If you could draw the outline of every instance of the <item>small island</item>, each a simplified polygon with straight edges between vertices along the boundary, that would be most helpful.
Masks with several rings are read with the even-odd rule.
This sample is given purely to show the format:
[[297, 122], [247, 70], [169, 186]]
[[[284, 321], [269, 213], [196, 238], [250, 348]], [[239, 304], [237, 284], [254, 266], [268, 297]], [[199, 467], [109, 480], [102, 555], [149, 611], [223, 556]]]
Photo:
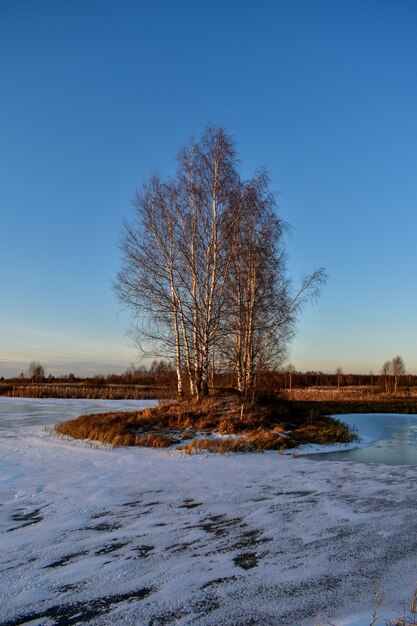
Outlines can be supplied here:
[[83, 416], [55, 425], [55, 433], [79, 439], [95, 440], [113, 446], [140, 446], [160, 448], [174, 448], [185, 453], [201, 451], [224, 453], [229, 452], [258, 452], [266, 450], [284, 451], [298, 447], [303, 444], [319, 444], [348, 443], [356, 440], [358, 436], [344, 424], [333, 417], [321, 413], [316, 409], [309, 409], [301, 403], [269, 398], [261, 398], [249, 404], [244, 404], [236, 392], [227, 390], [211, 394], [201, 400], [195, 399], [177, 402], [164, 402], [157, 407], [140, 411], [103, 413]]

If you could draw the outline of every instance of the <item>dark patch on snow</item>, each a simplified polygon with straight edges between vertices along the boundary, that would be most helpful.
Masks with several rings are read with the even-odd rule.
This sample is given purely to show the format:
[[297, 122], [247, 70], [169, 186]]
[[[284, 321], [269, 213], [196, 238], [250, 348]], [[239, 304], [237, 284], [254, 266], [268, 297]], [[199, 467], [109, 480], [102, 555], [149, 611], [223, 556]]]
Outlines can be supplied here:
[[224, 537], [230, 534], [236, 528], [242, 525], [243, 518], [239, 517], [233, 518], [229, 518], [223, 514], [213, 516], [203, 521], [198, 527], [209, 533], [213, 533], [217, 537]]
[[115, 542], [108, 544], [105, 545], [101, 548], [96, 551], [95, 550], [95, 555], [103, 555], [111, 553], [127, 545], [128, 545], [129, 541], [115, 541]]
[[153, 514], [155, 510], [155, 507], [159, 506], [163, 503], [156, 501], [149, 502], [145, 502], [142, 500], [134, 500], [126, 502], [122, 505], [126, 510], [125, 514], [121, 511], [121, 516], [130, 516], [134, 511], [135, 517], [144, 516]]
[[28, 512], [24, 509], [19, 509], [18, 512], [13, 514], [12, 517], [13, 521], [18, 522], [25, 522], [18, 526], [8, 529], [8, 532], [38, 523], [44, 519], [39, 513], [44, 507], [41, 507], [32, 511]]
[[296, 490], [298, 491], [282, 492], [277, 492], [273, 495], [278, 496], [282, 496], [299, 497], [303, 497], [315, 494], [316, 493], [315, 491], [307, 490]]
[[237, 555], [233, 560], [235, 565], [243, 569], [248, 570], [253, 568], [257, 566], [259, 562], [259, 558], [255, 552], [247, 552]]
[[108, 522], [103, 522], [94, 526], [88, 526], [83, 530], [92, 530], [102, 532], [111, 531], [119, 529], [123, 526], [121, 523], [116, 522], [112, 523]]
[[23, 614], [12, 620], [0, 623], [0, 626], [20, 626], [26, 623], [37, 620], [53, 620], [54, 626], [67, 626], [71, 624], [90, 623], [92, 619], [109, 612], [113, 606], [125, 602], [141, 601], [156, 591], [153, 587], [145, 587], [137, 590], [122, 594], [117, 594], [90, 600], [84, 602], [55, 605], [42, 611]]
[[194, 610], [202, 616], [207, 615], [213, 611], [219, 609], [221, 605], [218, 598], [213, 594], [206, 594], [205, 597], [197, 601], [193, 606]]
[[141, 545], [134, 548], [133, 547], [134, 550], [137, 554], [137, 558], [147, 558], [154, 549], [154, 546], [150, 545]]
[[190, 509], [198, 507], [202, 505], [202, 503], [200, 502], [195, 502], [192, 500], [185, 500], [183, 504], [178, 507], [179, 508], [185, 508]]
[[81, 588], [82, 586], [81, 584], [73, 583], [74, 584], [69, 584], [58, 586], [56, 589], [57, 592], [61, 594], [77, 590]]
[[55, 561], [43, 567], [45, 568], [42, 569], [52, 568], [56, 568], [64, 566], [76, 560], [77, 560], [78, 557], [83, 556], [89, 553], [89, 551], [87, 550], [83, 550], [78, 552], [67, 555], [58, 560]]
[[114, 515], [114, 512], [108, 510], [104, 510], [102, 511], [97, 513], [91, 516], [91, 519], [97, 519], [108, 516]]
[[332, 534], [332, 541], [334, 538], [339, 539], [350, 539], [353, 535], [357, 535], [359, 530], [363, 531], [363, 525], [356, 524], [355, 527], [346, 525], [344, 526], [336, 526], [328, 529], [328, 532]]
[[208, 582], [201, 586], [202, 590], [208, 587], [224, 584], [238, 580], [240, 578], [237, 576], [232, 576], [228, 577], [221, 577]]
[[142, 501], [140, 500], [134, 500], [132, 501], [128, 501], [123, 503], [122, 506], [129, 508], [136, 508], [142, 505]]
[[168, 550], [169, 550], [174, 554], [178, 554], [186, 551], [192, 546], [196, 543], [198, 543], [197, 539], [196, 541], [186, 542], [177, 544], [169, 547]]
[[272, 541], [272, 537], [268, 537], [262, 538], [261, 536], [263, 531], [259, 529], [255, 529], [251, 530], [247, 530], [240, 534], [237, 540], [230, 549], [238, 549], [254, 547], [264, 543]]

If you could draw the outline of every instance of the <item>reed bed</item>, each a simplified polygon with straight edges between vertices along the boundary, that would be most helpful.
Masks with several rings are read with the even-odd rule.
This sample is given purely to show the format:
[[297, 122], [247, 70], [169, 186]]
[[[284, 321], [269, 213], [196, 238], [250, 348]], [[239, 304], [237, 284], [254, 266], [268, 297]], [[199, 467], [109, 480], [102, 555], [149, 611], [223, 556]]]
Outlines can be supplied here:
[[82, 383], [68, 384], [54, 384], [43, 383], [39, 384], [10, 384], [0, 385], [0, 396], [11, 397], [40, 398], [79, 399], [91, 399], [114, 400], [128, 399], [131, 400], [166, 399], [172, 397], [173, 391], [167, 387], [152, 387], [120, 385], [90, 386], [83, 385]]
[[298, 401], [313, 401], [317, 402], [338, 401], [344, 402], [349, 401], [390, 402], [397, 399], [413, 399], [417, 402], [417, 389], [413, 388], [399, 388], [395, 394], [385, 392], [374, 386], [342, 386], [344, 387], [313, 386], [315, 387], [287, 389], [281, 391], [281, 397], [291, 400]]

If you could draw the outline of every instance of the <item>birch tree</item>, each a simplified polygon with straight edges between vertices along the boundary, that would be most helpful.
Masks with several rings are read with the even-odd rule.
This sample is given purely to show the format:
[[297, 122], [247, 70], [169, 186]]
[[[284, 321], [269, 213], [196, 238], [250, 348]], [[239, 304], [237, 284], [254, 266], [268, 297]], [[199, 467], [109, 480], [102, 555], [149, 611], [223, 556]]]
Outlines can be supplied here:
[[177, 172], [173, 178], [163, 180], [155, 174], [134, 197], [135, 218], [125, 225], [121, 241], [122, 266], [115, 282], [115, 289], [121, 302], [131, 308], [138, 321], [137, 329], [142, 350], [159, 357], [172, 358], [175, 363], [178, 397], [186, 392], [198, 397], [208, 394], [210, 363], [214, 363], [216, 355], [235, 371], [239, 391], [247, 398], [253, 393], [258, 369], [276, 365], [283, 359], [288, 341], [293, 335], [297, 314], [305, 303], [317, 294], [325, 272], [319, 270], [306, 278], [295, 292], [287, 276], [284, 240], [286, 225], [278, 216], [274, 196], [269, 192], [267, 175], [259, 171], [251, 181], [242, 182], [239, 177], [234, 143], [222, 128], [208, 127], [199, 141], [192, 141], [179, 152]]
[[390, 394], [391, 388], [392, 365], [392, 361], [386, 361], [383, 365], [381, 369], [381, 374], [384, 382], [385, 392]]
[[268, 189], [268, 178], [264, 172], [259, 172], [251, 181], [241, 184], [234, 202], [233, 211], [236, 218], [232, 220], [231, 237], [232, 260], [228, 274], [228, 326], [230, 330], [226, 349], [231, 358], [230, 366], [235, 368], [238, 389], [246, 399], [252, 397], [255, 389], [257, 372], [262, 369], [278, 368], [285, 358], [288, 343], [294, 335], [297, 316], [307, 302], [317, 297], [321, 285], [325, 279], [324, 269], [320, 269], [305, 278], [295, 292], [287, 275], [284, 235], [288, 227], [278, 215], [275, 199]]
[[179, 182], [180, 232], [178, 243], [178, 256], [182, 265], [178, 275], [183, 306], [182, 327], [191, 392], [196, 396], [208, 394], [209, 364], [219, 330], [224, 298], [227, 271], [230, 263], [231, 251], [226, 245], [231, 212], [230, 207], [239, 179], [236, 168], [236, 156], [233, 143], [224, 130], [208, 127], [198, 143], [193, 142], [180, 153], [177, 177]]
[[182, 372], [183, 360], [180, 333], [180, 304], [177, 284], [176, 231], [176, 194], [172, 186], [164, 183], [157, 176], [153, 176], [150, 181], [143, 186], [143, 190], [134, 197], [135, 217], [131, 223], [125, 223], [121, 246], [122, 258], [122, 267], [117, 276], [115, 287], [116, 292], [122, 302], [130, 307], [139, 319], [140, 325], [137, 329], [150, 354], [164, 354], [169, 357], [174, 357], [177, 380], [177, 391], [179, 396], [183, 396], [183, 379]]
[[406, 370], [404, 362], [401, 356], [397, 355], [397, 356], [393, 358], [391, 362], [392, 372], [394, 380], [394, 393], [396, 393], [402, 377], [406, 375]]
[[401, 381], [401, 377], [406, 375], [406, 370], [403, 358], [398, 355], [389, 361], [385, 362], [381, 370], [381, 375], [383, 379], [386, 393], [390, 393], [391, 392], [395, 394]]
[[179, 153], [176, 178], [164, 182], [155, 175], [134, 198], [135, 218], [132, 223], [125, 224], [121, 246], [123, 264], [115, 283], [115, 288], [120, 300], [133, 309], [141, 321], [138, 332], [150, 351], [158, 347], [175, 358], [178, 396], [184, 395], [184, 375], [191, 395], [201, 396], [208, 393], [209, 362], [219, 327], [229, 254], [225, 244], [225, 234], [230, 213], [229, 207], [233, 189], [238, 182], [233, 143], [224, 130], [208, 127], [199, 142], [193, 141]]

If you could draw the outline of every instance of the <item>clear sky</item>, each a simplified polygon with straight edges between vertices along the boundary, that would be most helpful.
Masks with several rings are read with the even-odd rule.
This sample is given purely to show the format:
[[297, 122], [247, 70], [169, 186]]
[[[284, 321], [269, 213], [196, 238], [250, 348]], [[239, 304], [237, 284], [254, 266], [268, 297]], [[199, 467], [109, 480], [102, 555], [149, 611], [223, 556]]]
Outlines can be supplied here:
[[328, 272], [328, 283], [317, 305], [305, 309], [290, 357], [297, 369], [332, 371], [339, 365], [346, 372], [378, 372], [384, 360], [401, 353], [409, 371], [417, 373], [417, 8], [416, 0], [269, 0], [151, 1], [107, 0], [0, 0], [0, 377], [19, 373], [33, 359], [43, 361], [49, 374], [121, 371], [139, 358], [128, 334], [129, 315], [120, 309], [111, 286], [119, 265], [118, 240], [123, 219], [132, 216], [132, 194], [155, 168], [166, 175], [174, 173], [176, 150], [210, 123], [224, 125], [237, 141], [244, 177], [263, 164], [270, 173], [272, 189], [277, 192], [282, 217], [293, 225], [293, 237], [288, 241], [289, 267], [294, 280], [322, 265]]

